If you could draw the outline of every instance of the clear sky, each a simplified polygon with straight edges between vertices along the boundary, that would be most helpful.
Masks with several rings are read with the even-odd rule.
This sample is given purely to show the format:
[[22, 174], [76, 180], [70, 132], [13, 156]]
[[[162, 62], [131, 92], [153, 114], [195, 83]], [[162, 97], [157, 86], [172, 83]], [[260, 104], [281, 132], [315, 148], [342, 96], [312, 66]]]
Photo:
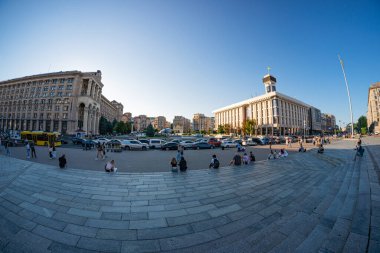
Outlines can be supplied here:
[[332, 1], [328, 0], [314, 1], [240, 1], [204, 0], [126, 1], [107, 0], [99, 1], [73, 0], [35, 1], [0, 0], [0, 81], [40, 73], [71, 70], [90, 71], [102, 70], [104, 85], [103, 93], [107, 98], [123, 102], [125, 110], [135, 115], [166, 116], [171, 122], [175, 114], [190, 118], [198, 112], [211, 116], [213, 110], [264, 93], [264, 88], [261, 79], [267, 72], [267, 65], [272, 68], [271, 72], [277, 79], [277, 90], [301, 100], [320, 109], [324, 112], [335, 114], [338, 120], [349, 122], [350, 118], [347, 95], [342, 72], [337, 56], [339, 53], [344, 62], [352, 97], [354, 120], [366, 113], [368, 89], [370, 84], [380, 80], [380, 1], [352, 0]]

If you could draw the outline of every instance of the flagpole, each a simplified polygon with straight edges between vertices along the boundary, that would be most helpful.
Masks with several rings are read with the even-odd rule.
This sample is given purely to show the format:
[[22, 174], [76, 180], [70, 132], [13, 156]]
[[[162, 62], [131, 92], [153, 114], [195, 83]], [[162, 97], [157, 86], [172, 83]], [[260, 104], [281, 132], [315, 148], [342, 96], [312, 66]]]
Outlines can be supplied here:
[[343, 73], [346, 86], [349, 102], [350, 111], [351, 121], [351, 137], [355, 136], [354, 135], [354, 127], [353, 118], [352, 107], [350, 94], [348, 85], [345, 72], [343, 62], [340, 57], [340, 55], [338, 55], [338, 58], [340, 62], [342, 69]]

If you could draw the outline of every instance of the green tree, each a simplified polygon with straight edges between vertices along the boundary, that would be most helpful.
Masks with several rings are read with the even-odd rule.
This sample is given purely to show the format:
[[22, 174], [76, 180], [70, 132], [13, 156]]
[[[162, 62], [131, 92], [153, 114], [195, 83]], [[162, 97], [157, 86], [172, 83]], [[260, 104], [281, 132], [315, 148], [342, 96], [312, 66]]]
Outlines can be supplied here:
[[122, 134], [126, 134], [128, 129], [126, 124], [122, 121], [118, 121], [120, 122], [117, 122], [114, 128], [114, 131], [117, 133]]
[[360, 117], [359, 118], [357, 123], [357, 127], [360, 129], [363, 128], [367, 128], [367, 120], [366, 116], [362, 116]]
[[362, 127], [361, 130], [361, 134], [363, 134], [363, 135], [367, 134], [367, 128], [366, 127]]
[[217, 133], [222, 134], [226, 133], [225, 132], [224, 126], [222, 125], [218, 125]]
[[256, 121], [253, 119], [247, 119], [247, 121], [246, 119], [244, 123], [243, 121], [243, 130], [244, 134], [247, 134], [251, 136], [254, 134], [254, 130], [256, 126]]
[[102, 116], [101, 115], [99, 122], [99, 133], [102, 135], [107, 134], [108, 120]]
[[153, 137], [155, 132], [153, 127], [152, 124], [149, 124], [146, 130], [146, 135], [149, 137]]

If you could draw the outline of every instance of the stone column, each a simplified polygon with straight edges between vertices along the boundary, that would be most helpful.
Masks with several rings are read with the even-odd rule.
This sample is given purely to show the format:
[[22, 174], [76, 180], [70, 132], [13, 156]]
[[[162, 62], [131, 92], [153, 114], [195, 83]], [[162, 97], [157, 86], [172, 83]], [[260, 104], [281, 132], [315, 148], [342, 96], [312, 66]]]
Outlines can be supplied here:
[[85, 107], [84, 110], [83, 125], [83, 131], [87, 133], [88, 129], [88, 107]]

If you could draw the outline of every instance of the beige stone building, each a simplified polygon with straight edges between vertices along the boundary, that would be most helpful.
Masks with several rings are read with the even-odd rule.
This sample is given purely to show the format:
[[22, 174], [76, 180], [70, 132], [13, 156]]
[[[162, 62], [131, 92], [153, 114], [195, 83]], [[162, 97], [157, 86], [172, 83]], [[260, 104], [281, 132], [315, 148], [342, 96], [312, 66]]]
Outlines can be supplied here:
[[369, 129], [373, 128], [373, 132], [376, 133], [380, 133], [380, 82], [376, 82], [370, 86], [368, 93], [368, 104], [367, 119], [367, 123]]
[[176, 133], [189, 133], [191, 129], [191, 127], [190, 120], [182, 116], [175, 116], [173, 120], [173, 131]]
[[203, 114], [199, 113], [197, 113], [193, 115], [193, 128], [191, 128], [195, 131], [201, 132], [202, 131], [208, 132], [214, 130], [214, 117], [208, 117]]
[[311, 132], [313, 130], [310, 121], [310, 110], [311, 106], [301, 101], [281, 93], [276, 90], [276, 78], [273, 76], [268, 74], [263, 78], [266, 94], [252, 98], [218, 109], [213, 112], [215, 116], [215, 130], [217, 130], [220, 125], [229, 127], [229, 132], [236, 133], [241, 133], [242, 131], [244, 122], [249, 119], [255, 120], [257, 125], [255, 131], [256, 135], [267, 135], [302, 134]]
[[146, 130], [146, 129], [151, 122], [150, 118], [145, 115], [141, 115], [133, 117], [133, 131], [138, 131], [138, 132]]
[[132, 113], [128, 112], [124, 113], [121, 119], [121, 121], [125, 122], [123, 123], [128, 123], [132, 121]]
[[123, 112], [123, 105], [120, 103], [114, 100], [113, 101], [109, 101], [105, 96], [101, 95], [101, 107], [100, 105], [101, 111], [101, 115], [109, 121], [112, 122], [113, 120], [120, 121], [122, 120]]
[[155, 117], [152, 123], [152, 124], [154, 128], [159, 130], [159, 131], [165, 128], [166, 128], [166, 122], [167, 122], [165, 117], [163, 116], [157, 116], [159, 117]]
[[[102, 113], [102, 107], [106, 98], [102, 97], [102, 90], [104, 86], [101, 80], [101, 70], [96, 72], [90, 72], [70, 71], [41, 74], [23, 77], [0, 82], [0, 128], [3, 130], [27, 130], [56, 131], [69, 134], [75, 134], [79, 132], [83, 132], [87, 134], [98, 134], [99, 120]], [[119, 115], [122, 105], [118, 103], [118, 106], [113, 108], [116, 112], [107, 111], [111, 115]]]

